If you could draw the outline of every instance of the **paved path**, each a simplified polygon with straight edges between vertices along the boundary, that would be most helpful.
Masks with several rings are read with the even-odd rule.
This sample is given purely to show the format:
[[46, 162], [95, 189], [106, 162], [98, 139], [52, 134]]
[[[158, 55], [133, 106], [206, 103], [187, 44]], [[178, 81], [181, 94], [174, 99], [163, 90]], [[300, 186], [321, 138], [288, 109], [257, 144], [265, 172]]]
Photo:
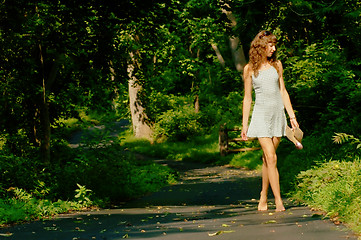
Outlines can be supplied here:
[[168, 164], [179, 170], [181, 174], [179, 183], [165, 188], [160, 191], [125, 204], [121, 208], [62, 215], [52, 220], [35, 222], [16, 226], [6, 229], [1, 229], [1, 234], [8, 233], [9, 237], [0, 237], [1, 239], [22, 240], [86, 240], [145, 239], [157, 239], [172, 240], [181, 239], [192, 240], [215, 239], [256, 240], [281, 239], [331, 240], [358, 239], [341, 225], [335, 225], [328, 220], [323, 220], [321, 216], [305, 207], [294, 206], [290, 202], [286, 202], [286, 211], [279, 213], [274, 212], [274, 206], [270, 206], [270, 210], [265, 212], [257, 212], [257, 199], [259, 195], [261, 179], [259, 173], [252, 171], [187, 163], [164, 162], [158, 161], [162, 164]]

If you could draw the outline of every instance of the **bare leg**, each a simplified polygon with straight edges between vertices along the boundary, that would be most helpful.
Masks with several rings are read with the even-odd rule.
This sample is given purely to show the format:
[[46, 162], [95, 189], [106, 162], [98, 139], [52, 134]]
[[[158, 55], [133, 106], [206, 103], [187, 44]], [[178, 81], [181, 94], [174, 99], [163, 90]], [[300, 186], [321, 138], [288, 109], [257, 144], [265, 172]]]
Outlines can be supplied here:
[[267, 162], [266, 162], [264, 154], [263, 154], [262, 158], [263, 162], [262, 169], [262, 190], [260, 194], [260, 200], [258, 206], [258, 210], [261, 211], [265, 211], [268, 209], [267, 204], [267, 199], [269, 183], [268, 174]]
[[268, 187], [270, 183], [275, 199], [276, 211], [285, 211], [281, 197], [280, 192], [279, 180], [279, 176], [277, 168], [277, 161], [276, 150], [280, 142], [280, 138], [273, 137], [275, 138], [258, 138], [261, 145], [262, 149], [264, 153], [262, 159], [263, 157], [262, 176], [262, 189], [260, 201], [258, 208], [260, 210], [267, 210], [267, 197]]
[[[260, 194], [260, 199], [258, 207], [259, 212], [260, 211], [264, 211], [268, 209], [267, 205], [267, 201], [268, 189], [270, 182], [269, 183], [268, 170], [267, 163], [265, 159], [265, 155], [263, 154], [262, 158], [263, 162], [262, 169], [262, 190]], [[275, 150], [276, 150], [279, 145], [280, 141], [280, 138], [276, 137], [272, 138], [272, 139]]]

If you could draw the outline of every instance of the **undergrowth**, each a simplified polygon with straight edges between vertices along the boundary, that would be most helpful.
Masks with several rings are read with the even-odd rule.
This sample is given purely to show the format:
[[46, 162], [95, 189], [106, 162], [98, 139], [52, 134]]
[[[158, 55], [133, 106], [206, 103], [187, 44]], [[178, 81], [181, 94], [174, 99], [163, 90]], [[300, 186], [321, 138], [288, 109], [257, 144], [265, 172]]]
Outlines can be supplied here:
[[[352, 230], [361, 235], [361, 215], [360, 211], [361, 207], [361, 164], [359, 147], [360, 147], [360, 140], [351, 135], [342, 134], [337, 134], [333, 137], [334, 143], [342, 144], [350, 141], [337, 149], [337, 154], [327, 160], [320, 155], [315, 155], [314, 165], [308, 169], [300, 172], [296, 177], [296, 184], [294, 189], [291, 193], [292, 198], [305, 203], [315, 208], [326, 212], [326, 216], [336, 222], [345, 222]], [[340, 157], [338, 161], [334, 159]]]
[[104, 126], [93, 127], [91, 132], [83, 130], [84, 135], [79, 143], [78, 147], [70, 147], [68, 142], [57, 136], [65, 136], [61, 129], [54, 130], [54, 139], [52, 143], [52, 160], [50, 164], [45, 164], [34, 154], [20, 156], [8, 153], [5, 148], [0, 150], [0, 224], [6, 224], [44, 218], [73, 210], [79, 210], [85, 207], [111, 207], [125, 201], [139, 197], [158, 190], [162, 187], [176, 182], [176, 173], [169, 167], [157, 164], [150, 160], [135, 157], [130, 151], [126, 151], [120, 143], [123, 139], [122, 136], [118, 139], [112, 129], [123, 127], [117, 125], [112, 127]]
[[294, 199], [304, 202], [317, 209], [325, 211], [330, 218], [334, 221], [344, 222], [354, 230], [361, 235], [361, 215], [360, 211], [361, 207], [361, 160], [356, 158], [353, 162], [335, 160], [317, 165], [311, 169], [301, 172], [297, 177], [298, 181], [297, 188], [293, 195]]
[[36, 197], [32, 194], [22, 189], [16, 188], [12, 188], [8, 190], [12, 196], [4, 199], [0, 199], [0, 223], [1, 225], [47, 218], [62, 213], [73, 211], [81, 210], [89, 207], [93, 204], [90, 199], [91, 191], [84, 186], [78, 185], [78, 189], [75, 190], [74, 200], [72, 201], [56, 200], [58, 201], [51, 201], [47, 199], [40, 199]]

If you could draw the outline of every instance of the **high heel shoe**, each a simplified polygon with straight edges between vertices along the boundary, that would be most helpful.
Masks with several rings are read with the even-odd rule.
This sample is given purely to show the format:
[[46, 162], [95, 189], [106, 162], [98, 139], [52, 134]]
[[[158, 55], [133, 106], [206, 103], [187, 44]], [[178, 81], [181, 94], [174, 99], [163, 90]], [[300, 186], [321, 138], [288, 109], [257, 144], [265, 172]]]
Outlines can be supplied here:
[[303, 137], [303, 133], [301, 129], [299, 128], [292, 129], [288, 126], [286, 126], [286, 136], [290, 141], [294, 143], [296, 148], [300, 150], [301, 149], [303, 149], [303, 145], [301, 143]]

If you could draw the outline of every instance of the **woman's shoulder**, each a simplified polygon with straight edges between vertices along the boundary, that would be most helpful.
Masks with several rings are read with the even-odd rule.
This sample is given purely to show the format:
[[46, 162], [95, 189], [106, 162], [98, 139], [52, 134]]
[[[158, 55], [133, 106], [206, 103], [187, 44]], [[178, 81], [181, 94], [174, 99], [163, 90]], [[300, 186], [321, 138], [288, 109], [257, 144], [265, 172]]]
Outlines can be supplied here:
[[246, 76], [251, 76], [253, 74], [253, 70], [250, 64], [249, 63], [245, 65], [243, 70], [243, 74]]
[[280, 60], [276, 60], [276, 62], [275, 63], [278, 69], [282, 69], [283, 68], [282, 63]]

